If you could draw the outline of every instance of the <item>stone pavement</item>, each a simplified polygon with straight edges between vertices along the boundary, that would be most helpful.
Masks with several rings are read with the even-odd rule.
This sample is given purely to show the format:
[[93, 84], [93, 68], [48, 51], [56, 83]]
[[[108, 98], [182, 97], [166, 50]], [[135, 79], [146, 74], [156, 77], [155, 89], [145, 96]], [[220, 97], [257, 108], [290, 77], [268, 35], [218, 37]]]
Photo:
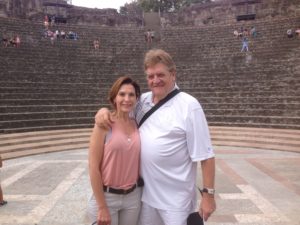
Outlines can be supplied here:
[[[215, 147], [217, 156], [216, 185], [217, 192], [216, 196], [217, 204], [217, 210], [206, 225], [231, 225], [235, 224], [248, 225], [300, 225], [300, 153], [285, 152], [245, 148], [223, 147]], [[8, 160], [4, 161], [4, 166], [1, 171], [2, 187], [4, 191], [5, 199], [9, 201], [6, 206], [0, 208], [0, 225], [88, 225], [85, 214], [87, 200], [91, 193], [91, 188], [89, 182], [87, 162], [87, 149], [77, 150], [44, 154]]]

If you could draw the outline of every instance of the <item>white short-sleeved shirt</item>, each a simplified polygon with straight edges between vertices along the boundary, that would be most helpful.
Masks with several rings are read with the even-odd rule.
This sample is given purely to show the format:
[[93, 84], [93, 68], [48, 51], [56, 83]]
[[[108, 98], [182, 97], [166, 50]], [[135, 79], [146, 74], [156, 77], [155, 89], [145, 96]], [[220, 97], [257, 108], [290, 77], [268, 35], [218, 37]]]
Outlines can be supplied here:
[[[160, 209], [180, 211], [195, 206], [196, 194], [195, 188], [196, 186], [197, 162], [203, 160], [214, 157], [207, 122], [203, 111], [198, 101], [190, 95], [183, 92], [182, 91], [163, 105], [148, 118], [139, 129], [141, 140], [141, 174], [144, 179], [145, 183], [143, 192], [142, 201], [153, 207]], [[140, 102], [136, 109], [135, 116], [138, 123], [147, 111], [153, 107], [152, 98], [152, 93], [149, 92], [142, 95]]]

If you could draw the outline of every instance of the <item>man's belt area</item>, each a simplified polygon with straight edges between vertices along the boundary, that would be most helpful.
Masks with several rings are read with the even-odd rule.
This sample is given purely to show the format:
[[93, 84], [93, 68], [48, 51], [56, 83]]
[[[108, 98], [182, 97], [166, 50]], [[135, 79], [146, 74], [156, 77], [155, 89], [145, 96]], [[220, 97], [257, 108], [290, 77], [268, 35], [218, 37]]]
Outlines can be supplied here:
[[103, 186], [103, 191], [106, 192], [116, 194], [121, 194], [125, 195], [130, 193], [134, 191], [135, 189], [135, 188], [144, 186], [144, 182], [142, 178], [140, 177], [134, 185], [128, 189], [118, 189], [107, 186]]

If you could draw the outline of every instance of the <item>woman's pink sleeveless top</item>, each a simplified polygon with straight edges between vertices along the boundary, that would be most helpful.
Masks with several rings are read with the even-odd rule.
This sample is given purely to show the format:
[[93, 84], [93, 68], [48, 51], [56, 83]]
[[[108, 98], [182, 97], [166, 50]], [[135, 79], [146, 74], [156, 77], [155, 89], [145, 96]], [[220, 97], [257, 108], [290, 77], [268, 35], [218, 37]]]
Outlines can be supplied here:
[[137, 180], [139, 175], [140, 157], [140, 152], [141, 146], [139, 132], [136, 126], [134, 133], [129, 137], [120, 130], [116, 121], [112, 127], [110, 139], [106, 142], [104, 148], [104, 152], [101, 166], [101, 170], [103, 185], [115, 188], [122, 189], [127, 189], [131, 187], [135, 184]]

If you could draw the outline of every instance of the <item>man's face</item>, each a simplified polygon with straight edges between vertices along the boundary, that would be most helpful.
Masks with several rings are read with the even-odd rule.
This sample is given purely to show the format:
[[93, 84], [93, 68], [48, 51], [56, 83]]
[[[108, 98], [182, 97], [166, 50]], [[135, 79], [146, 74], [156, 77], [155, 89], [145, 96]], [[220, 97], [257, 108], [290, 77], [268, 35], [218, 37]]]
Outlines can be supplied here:
[[161, 63], [159, 63], [155, 65], [150, 67], [146, 70], [147, 82], [149, 87], [153, 94], [153, 99], [154, 103], [156, 103], [160, 100], [164, 98], [174, 87], [175, 83], [175, 72], [170, 72], [168, 68], [168, 67]]

